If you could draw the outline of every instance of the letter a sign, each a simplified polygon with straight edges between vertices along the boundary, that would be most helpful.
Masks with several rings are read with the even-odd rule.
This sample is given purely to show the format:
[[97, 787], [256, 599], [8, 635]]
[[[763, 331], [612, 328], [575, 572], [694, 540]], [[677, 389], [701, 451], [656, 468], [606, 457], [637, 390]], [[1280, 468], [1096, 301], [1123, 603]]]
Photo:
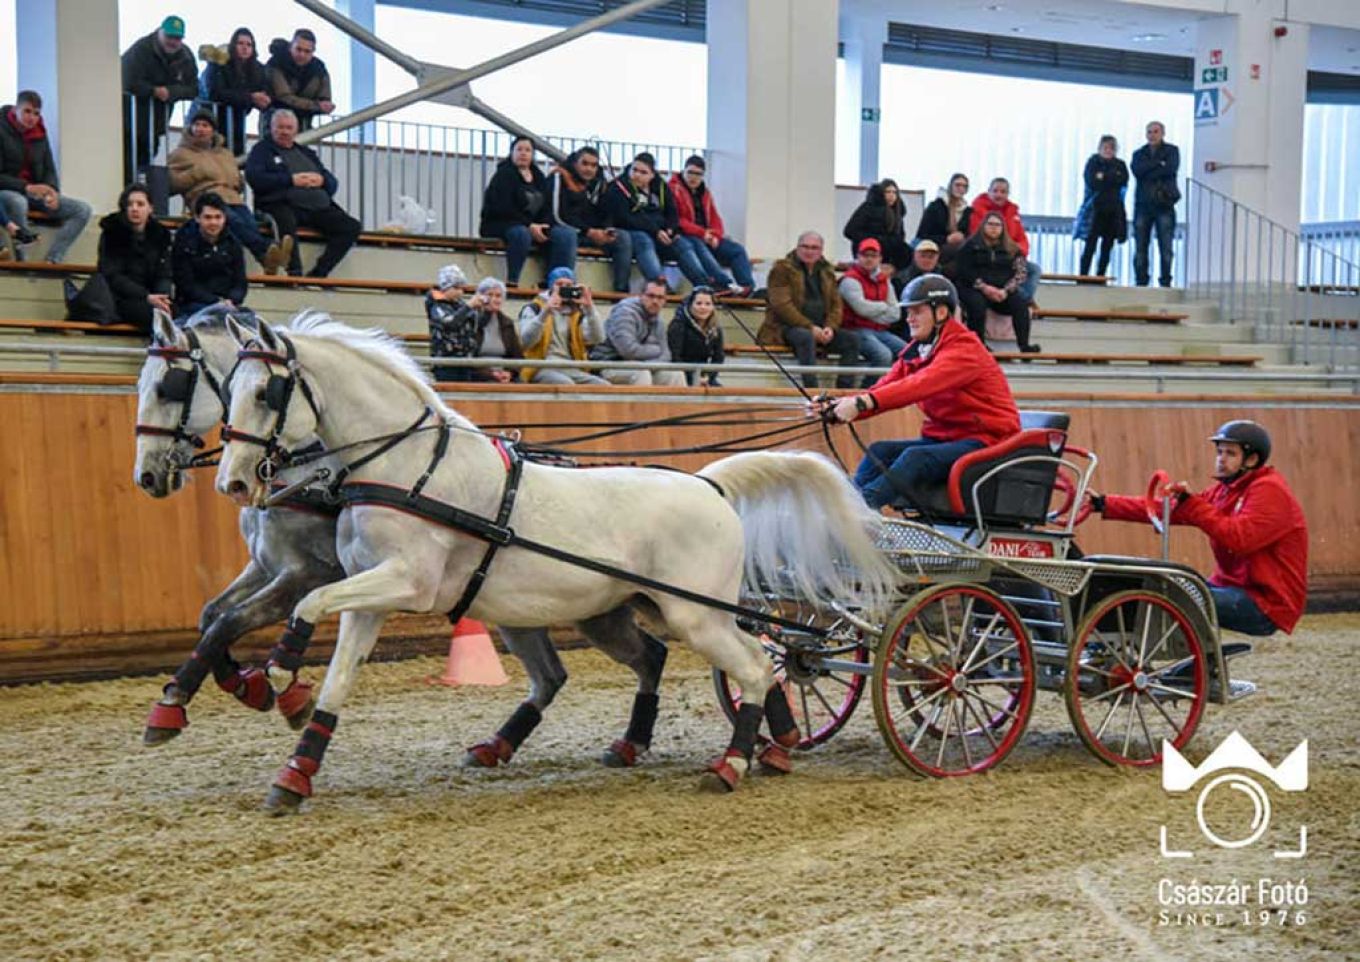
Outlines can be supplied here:
[[1198, 122], [1216, 119], [1219, 115], [1219, 90], [1214, 88], [1195, 90], [1195, 107], [1194, 120]]

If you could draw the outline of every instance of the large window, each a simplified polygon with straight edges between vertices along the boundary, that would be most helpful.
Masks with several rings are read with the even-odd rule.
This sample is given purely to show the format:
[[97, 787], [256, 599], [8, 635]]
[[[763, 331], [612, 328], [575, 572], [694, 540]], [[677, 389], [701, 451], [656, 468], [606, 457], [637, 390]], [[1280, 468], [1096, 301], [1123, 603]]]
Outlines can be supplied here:
[[1306, 106], [1305, 113], [1301, 216], [1303, 222], [1319, 222], [1360, 219], [1360, 130], [1360, 105], [1319, 105]]
[[968, 174], [974, 191], [981, 192], [993, 176], [1005, 176], [1011, 181], [1011, 194], [1024, 212], [1041, 215], [1072, 215], [1083, 197], [1082, 168], [1103, 134], [1110, 133], [1119, 139], [1119, 155], [1127, 161], [1133, 150], [1145, 142], [1145, 122], [1158, 118], [1167, 126], [1167, 139], [1180, 147], [1184, 175], [1193, 149], [1190, 95], [995, 76], [899, 65], [884, 65], [882, 76], [882, 121], [879, 172], [909, 188], [924, 188], [929, 200], [955, 170]]

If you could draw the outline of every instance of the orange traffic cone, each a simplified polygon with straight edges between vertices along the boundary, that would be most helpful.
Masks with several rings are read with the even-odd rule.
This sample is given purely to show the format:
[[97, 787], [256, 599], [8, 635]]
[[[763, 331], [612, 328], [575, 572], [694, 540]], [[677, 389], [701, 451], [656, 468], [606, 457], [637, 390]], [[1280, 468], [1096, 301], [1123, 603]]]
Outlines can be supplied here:
[[429, 683], [449, 686], [470, 685], [498, 686], [505, 684], [508, 680], [486, 626], [481, 622], [468, 618], [463, 618], [454, 626], [445, 672], [441, 677], [429, 677]]

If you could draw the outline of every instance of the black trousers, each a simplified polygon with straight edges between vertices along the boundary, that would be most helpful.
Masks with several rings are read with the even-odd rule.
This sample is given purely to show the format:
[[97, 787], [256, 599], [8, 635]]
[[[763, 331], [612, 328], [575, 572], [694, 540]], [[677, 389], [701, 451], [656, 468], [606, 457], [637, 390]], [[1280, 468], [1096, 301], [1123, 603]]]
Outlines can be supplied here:
[[143, 334], [150, 335], [154, 318], [154, 311], [152, 305], [147, 301], [145, 296], [130, 298], [119, 297], [115, 295], [115, 301], [118, 318], [122, 322], [136, 326]]
[[[321, 210], [304, 210], [295, 208], [286, 203], [257, 205], [257, 209], [273, 217], [282, 235], [296, 235], [298, 227], [307, 227], [320, 232], [325, 240], [325, 248], [308, 276], [326, 277], [355, 243], [362, 228], [360, 223], [332, 201], [329, 207]], [[292, 257], [288, 267], [288, 273], [295, 276], [301, 274], [300, 246], [295, 240]]]
[[985, 343], [986, 337], [986, 312], [989, 308], [999, 314], [1010, 315], [1019, 347], [1023, 349], [1030, 344], [1030, 303], [1017, 293], [1011, 293], [1003, 302], [990, 302], [978, 289], [963, 287], [958, 291], [966, 323]]
[[[785, 341], [794, 352], [800, 366], [816, 366], [818, 345], [811, 329], [783, 324], [782, 331]], [[852, 331], [836, 327], [833, 338], [823, 346], [828, 356], [836, 355], [838, 367], [857, 366], [859, 359], [859, 336]], [[850, 388], [854, 386], [854, 377], [850, 375], [837, 375], [835, 384], [839, 388]], [[819, 387], [817, 375], [803, 374], [804, 387], [815, 388]]]

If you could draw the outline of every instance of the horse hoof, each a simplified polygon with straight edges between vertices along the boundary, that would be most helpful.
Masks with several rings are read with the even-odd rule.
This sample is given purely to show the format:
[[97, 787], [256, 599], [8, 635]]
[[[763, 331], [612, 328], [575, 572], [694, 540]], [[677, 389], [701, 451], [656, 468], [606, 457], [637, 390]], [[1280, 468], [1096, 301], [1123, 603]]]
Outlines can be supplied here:
[[462, 768], [494, 768], [509, 761], [515, 751], [508, 741], [497, 734], [491, 739], [472, 746], [467, 749], [462, 762]]
[[273, 708], [276, 700], [276, 696], [265, 672], [258, 668], [242, 668], [224, 684], [219, 685], [247, 707], [264, 712]]
[[310, 719], [316, 706], [315, 700], [312, 696], [312, 685], [295, 679], [286, 689], [277, 695], [276, 704], [290, 727], [295, 731], [303, 729]]
[[717, 794], [726, 794], [735, 790], [742, 777], [742, 775], [749, 763], [740, 753], [730, 751], [712, 763], [701, 777], [699, 787], [701, 791]]
[[639, 757], [645, 749], [640, 750], [629, 741], [621, 739], [612, 743], [602, 754], [601, 761], [605, 767], [614, 768], [630, 768], [636, 765]]
[[144, 746], [151, 747], [162, 745], [179, 735], [182, 729], [176, 728], [161, 728], [149, 726], [144, 729], [143, 740]]
[[788, 749], [776, 743], [771, 743], [760, 752], [757, 759], [761, 771], [766, 774], [775, 775], [782, 775], [791, 773], [793, 769], [792, 759]]
[[268, 814], [275, 817], [297, 813], [303, 801], [303, 796], [286, 788], [273, 784], [261, 808]]

